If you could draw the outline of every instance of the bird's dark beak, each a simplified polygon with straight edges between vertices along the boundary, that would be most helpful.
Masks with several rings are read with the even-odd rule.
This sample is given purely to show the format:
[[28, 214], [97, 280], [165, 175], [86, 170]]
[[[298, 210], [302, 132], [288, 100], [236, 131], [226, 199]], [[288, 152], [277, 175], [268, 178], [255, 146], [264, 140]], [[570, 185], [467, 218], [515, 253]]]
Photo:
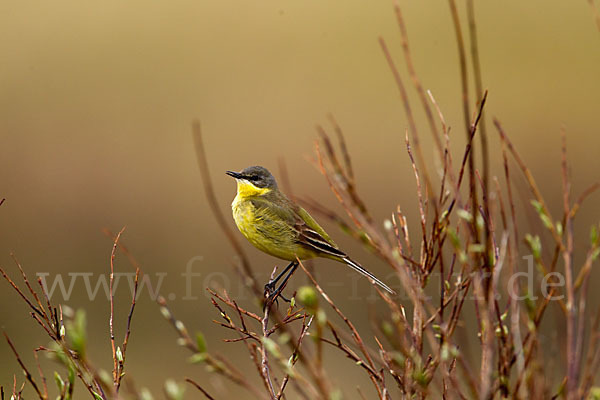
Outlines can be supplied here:
[[232, 171], [226, 171], [226, 174], [236, 179], [240, 179], [242, 178], [242, 174]]

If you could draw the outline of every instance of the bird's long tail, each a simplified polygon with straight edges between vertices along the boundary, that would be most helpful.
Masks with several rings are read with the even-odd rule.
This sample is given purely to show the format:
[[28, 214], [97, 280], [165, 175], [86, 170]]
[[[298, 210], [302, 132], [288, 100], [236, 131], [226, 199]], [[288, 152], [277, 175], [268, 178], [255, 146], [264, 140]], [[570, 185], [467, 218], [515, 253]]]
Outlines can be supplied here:
[[353, 269], [369, 279], [387, 291], [392, 294], [396, 294], [396, 292], [390, 288], [384, 283], [363, 267], [359, 264], [348, 257], [341, 259], [349, 266]]

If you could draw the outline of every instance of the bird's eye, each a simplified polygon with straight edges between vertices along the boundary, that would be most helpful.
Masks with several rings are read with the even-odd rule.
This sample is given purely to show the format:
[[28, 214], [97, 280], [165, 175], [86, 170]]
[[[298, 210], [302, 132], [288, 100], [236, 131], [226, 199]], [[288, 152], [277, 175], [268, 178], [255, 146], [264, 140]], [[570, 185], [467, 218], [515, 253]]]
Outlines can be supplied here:
[[256, 181], [260, 179], [259, 178], [257, 175], [249, 175], [245, 176], [245, 179], [252, 181]]

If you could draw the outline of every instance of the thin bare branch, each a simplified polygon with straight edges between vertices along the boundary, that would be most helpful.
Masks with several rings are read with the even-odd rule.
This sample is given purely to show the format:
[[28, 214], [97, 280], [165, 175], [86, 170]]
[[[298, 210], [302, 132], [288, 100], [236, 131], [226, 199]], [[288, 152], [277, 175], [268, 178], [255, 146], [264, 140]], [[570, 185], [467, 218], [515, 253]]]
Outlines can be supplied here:
[[6, 332], [3, 332], [5, 338], [22, 370], [26, 378], [29, 382], [35, 391], [37, 395], [41, 400], [45, 400], [48, 399], [44, 395], [40, 390], [32, 375], [27, 368], [23, 362], [19, 354]]
[[195, 121], [192, 126], [194, 142], [195, 142], [198, 165], [201, 173], [207, 200], [213, 214], [217, 220], [218, 225], [226, 236], [240, 260], [242, 269], [248, 285], [253, 291], [256, 296], [261, 296], [262, 292], [253, 277], [254, 275], [247, 257], [242, 247], [230, 227], [222, 213], [220, 208], [220, 204], [217, 199], [214, 191], [202, 138], [201, 127], [199, 121]]
[[196, 382], [190, 378], [187, 378], [186, 376], [185, 381], [187, 382], [193, 386], [201, 392], [204, 396], [206, 398], [210, 400], [216, 400], [211, 395]]

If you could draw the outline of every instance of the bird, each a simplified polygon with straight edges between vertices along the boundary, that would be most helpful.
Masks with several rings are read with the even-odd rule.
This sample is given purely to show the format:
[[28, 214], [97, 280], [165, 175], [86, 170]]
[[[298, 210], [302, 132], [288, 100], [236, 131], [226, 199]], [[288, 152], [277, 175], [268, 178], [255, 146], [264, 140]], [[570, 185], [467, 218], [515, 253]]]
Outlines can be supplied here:
[[[290, 262], [288, 266], [265, 286], [265, 297], [281, 296], [281, 292], [298, 265], [298, 260], [317, 258], [328, 258], [345, 264], [372, 281], [391, 294], [396, 294], [393, 290], [365, 268], [342, 251], [325, 231], [306, 210], [291, 200], [279, 190], [276, 180], [268, 170], [261, 166], [250, 166], [240, 172], [226, 171], [226, 173], [237, 181], [237, 193], [232, 203], [232, 214], [238, 229], [247, 240], [258, 249], [270, 255]], [[275, 285], [287, 272], [288, 274], [276, 290]]]

